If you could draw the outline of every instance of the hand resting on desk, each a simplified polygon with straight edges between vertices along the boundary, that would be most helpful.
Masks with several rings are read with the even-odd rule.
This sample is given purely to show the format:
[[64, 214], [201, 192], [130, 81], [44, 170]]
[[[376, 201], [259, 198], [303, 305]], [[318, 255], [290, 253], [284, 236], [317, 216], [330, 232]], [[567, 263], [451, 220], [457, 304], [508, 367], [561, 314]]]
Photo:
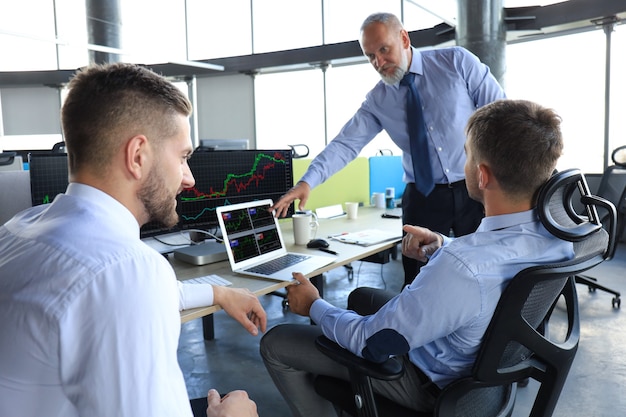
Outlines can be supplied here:
[[247, 331], [256, 336], [259, 329], [264, 333], [266, 330], [267, 320], [266, 313], [261, 305], [257, 296], [247, 289], [241, 288], [230, 288], [218, 285], [213, 286], [214, 296], [214, 303], [221, 306], [227, 314], [240, 323]]

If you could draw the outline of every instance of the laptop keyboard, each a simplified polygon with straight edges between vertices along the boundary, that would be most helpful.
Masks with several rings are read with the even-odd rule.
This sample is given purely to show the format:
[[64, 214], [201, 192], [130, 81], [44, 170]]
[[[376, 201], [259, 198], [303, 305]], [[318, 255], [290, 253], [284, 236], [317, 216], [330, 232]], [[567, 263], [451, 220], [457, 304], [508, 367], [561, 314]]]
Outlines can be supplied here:
[[274, 273], [294, 265], [300, 262], [309, 258], [310, 256], [306, 255], [296, 254], [286, 254], [286, 255], [249, 268], [245, 271], [266, 275], [270, 275]]

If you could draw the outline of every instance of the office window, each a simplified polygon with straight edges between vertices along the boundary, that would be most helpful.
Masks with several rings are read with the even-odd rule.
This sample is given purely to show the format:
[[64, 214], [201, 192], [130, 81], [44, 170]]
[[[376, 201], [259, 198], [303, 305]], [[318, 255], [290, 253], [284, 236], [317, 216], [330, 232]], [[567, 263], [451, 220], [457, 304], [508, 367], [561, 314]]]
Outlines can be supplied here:
[[[367, 92], [373, 88], [380, 79], [376, 72], [369, 63], [329, 68], [326, 73], [328, 141], [332, 140], [346, 123], [354, 114], [364, 100]], [[395, 155], [400, 155], [401, 151], [391, 140], [386, 132], [382, 131], [361, 151], [360, 155], [367, 157], [375, 155], [381, 149], [389, 150]]]
[[0, 60], [0, 71], [28, 71], [57, 69], [57, 65], [55, 37], [55, 28], [53, 2], [46, 0], [31, 0], [14, 2], [6, 1], [0, 2], [0, 41], [2, 56]]
[[[615, 26], [615, 31], [611, 33], [611, 70], [610, 89], [609, 152], [618, 147], [626, 144], [626, 103], [626, 76], [626, 54], [622, 53], [626, 50], [626, 25]], [[609, 153], [609, 164], [612, 164]]]
[[245, 55], [252, 54], [251, 13], [250, 0], [211, 1], [201, 0], [187, 0], [187, 22], [189, 59], [197, 60]]
[[56, 23], [58, 38], [61, 42], [58, 46], [58, 69], [74, 69], [85, 66], [89, 63], [89, 52], [85, 45], [89, 44], [87, 30], [86, 7], [85, 2], [69, 2], [57, 1], [53, 2], [56, 8]]
[[322, 8], [320, 0], [252, 0], [253, 32], [254, 39], [253, 52], [260, 53], [308, 47], [322, 44]]
[[411, 31], [430, 28], [443, 22], [445, 22], [452, 26], [456, 26], [457, 6], [457, 0], [422, 0], [418, 1], [410, 0], [404, 1], [404, 13], [403, 20], [405, 29]]
[[332, 0], [323, 0], [324, 6], [324, 29], [325, 43], [329, 44], [357, 40], [360, 35], [360, 27], [364, 19], [372, 13], [383, 11], [393, 13], [400, 17], [401, 13], [401, 0], [344, 0], [340, 1]]
[[120, 1], [122, 21], [122, 49], [130, 54], [123, 57], [123, 61], [139, 63], [163, 63], [175, 60], [187, 60], [187, 53], [185, 19], [185, 0], [136, 0], [126, 2]]
[[562, 116], [562, 128], [565, 144], [564, 153], [559, 163], [559, 169], [577, 167], [586, 172], [603, 172], [603, 156], [605, 37], [601, 30], [511, 45], [507, 49], [506, 91], [509, 98], [530, 99], [553, 109]]
[[310, 156], [314, 156], [322, 150], [325, 145], [324, 122], [323, 73], [318, 69], [300, 71], [257, 75], [255, 79], [255, 107], [257, 148], [261, 149], [284, 148], [291, 144], [307, 144], [310, 150]]

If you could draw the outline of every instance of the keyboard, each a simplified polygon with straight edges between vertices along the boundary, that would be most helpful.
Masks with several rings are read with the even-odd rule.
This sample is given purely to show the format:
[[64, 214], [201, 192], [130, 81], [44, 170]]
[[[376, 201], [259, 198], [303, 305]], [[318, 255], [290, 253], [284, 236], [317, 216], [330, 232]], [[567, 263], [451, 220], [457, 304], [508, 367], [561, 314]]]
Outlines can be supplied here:
[[311, 256], [299, 254], [287, 254], [280, 257], [246, 269], [246, 271], [265, 275], [271, 275], [274, 273], [294, 265], [303, 261], [309, 258]]
[[212, 275], [208, 275], [191, 279], [186, 280], [182, 281], [186, 284], [209, 284], [219, 286], [231, 286], [233, 282], [214, 274], [210, 274]]

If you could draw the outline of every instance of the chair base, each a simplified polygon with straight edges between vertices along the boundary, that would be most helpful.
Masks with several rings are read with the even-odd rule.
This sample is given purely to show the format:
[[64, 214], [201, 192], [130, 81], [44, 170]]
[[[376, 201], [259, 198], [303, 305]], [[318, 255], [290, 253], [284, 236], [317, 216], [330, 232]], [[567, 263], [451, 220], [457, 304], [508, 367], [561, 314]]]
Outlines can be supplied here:
[[[359, 416], [355, 403], [353, 400], [354, 397], [350, 382], [327, 376], [318, 376], [315, 381], [315, 389], [318, 394], [324, 398], [328, 399], [341, 409], [343, 412], [355, 417]], [[432, 412], [418, 412], [402, 406], [384, 397], [376, 394], [374, 395], [379, 415], [399, 417], [432, 417]]]
[[612, 299], [612, 308], [620, 308], [621, 304], [621, 293], [617, 291], [604, 286], [598, 283], [596, 278], [591, 277], [583, 275], [575, 275], [575, 282], [579, 284], [587, 285], [590, 292], [594, 292], [598, 290], [604, 291], [614, 295]]

